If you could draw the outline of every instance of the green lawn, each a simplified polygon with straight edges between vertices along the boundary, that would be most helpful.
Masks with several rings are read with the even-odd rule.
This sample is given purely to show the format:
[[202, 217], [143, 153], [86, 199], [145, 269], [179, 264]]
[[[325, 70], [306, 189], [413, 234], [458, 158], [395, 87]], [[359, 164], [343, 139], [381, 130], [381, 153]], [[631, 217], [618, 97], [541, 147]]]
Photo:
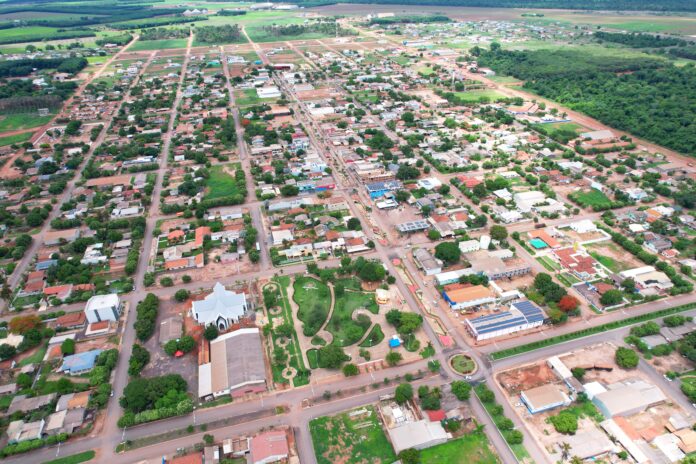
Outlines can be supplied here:
[[456, 371], [462, 374], [467, 374], [473, 371], [476, 366], [472, 359], [465, 355], [461, 354], [452, 358], [452, 368]]
[[350, 411], [333, 416], [326, 416], [315, 419], [310, 422], [310, 431], [312, 438], [316, 457], [319, 464], [331, 464], [338, 462], [345, 464], [388, 464], [395, 461], [396, 457], [379, 421], [377, 413], [373, 406], [365, 406], [360, 408], [363, 413], [350, 416]]
[[19, 366], [22, 367], [31, 364], [40, 363], [43, 359], [46, 353], [47, 349], [47, 343], [44, 343], [31, 355], [19, 362]]
[[559, 264], [552, 259], [547, 256], [543, 256], [535, 258], [548, 270], [552, 272], [561, 268]]
[[52, 119], [53, 115], [41, 116], [35, 113], [21, 113], [19, 114], [11, 114], [3, 116], [0, 116], [0, 132], [13, 131], [15, 130], [28, 129], [44, 125]]
[[360, 286], [359, 282], [354, 279], [342, 279], [336, 282], [336, 287], [343, 286], [345, 290], [341, 293], [340, 291], [335, 291], [336, 295], [336, 300], [334, 310], [331, 318], [327, 326], [327, 330], [332, 333], [334, 337], [333, 344], [340, 346], [349, 346], [359, 341], [365, 334], [371, 324], [370, 316], [363, 314], [357, 315], [354, 319], [353, 315], [354, 311], [360, 308], [366, 309], [376, 315], [379, 309], [373, 292], [363, 292], [359, 290]]
[[359, 346], [365, 348], [366, 348], [378, 345], [384, 338], [384, 334], [380, 325], [376, 323], [371, 330], [369, 334], [365, 339]]
[[602, 255], [595, 251], [590, 251], [590, 255], [596, 260], [613, 272], [619, 272], [621, 269], [617, 262], [612, 258], [608, 256]]
[[241, 91], [235, 91], [235, 101], [236, 105], [240, 107], [256, 105], [261, 103], [262, 101], [272, 103], [272, 99], [262, 99], [258, 97], [256, 89], [245, 89]]
[[183, 38], [179, 39], [170, 39], [158, 40], [138, 41], [132, 45], [129, 49], [129, 51], [145, 51], [167, 49], [182, 49], [186, 48], [188, 39]]
[[4, 137], [0, 137], [0, 147], [14, 144], [18, 144], [29, 140], [33, 136], [33, 132], [28, 132]]
[[582, 206], [587, 207], [595, 207], [593, 206], [602, 207], [611, 207], [612, 202], [604, 193], [599, 191], [600, 190], [592, 189], [584, 192], [575, 192], [569, 195], [569, 199], [570, 198]]
[[224, 169], [226, 167], [230, 169], [233, 173], [235, 169], [239, 169], [239, 165], [216, 165], [209, 168], [210, 176], [207, 180], [206, 184], [207, 192], [205, 199], [208, 200], [226, 197], [239, 194], [241, 194], [238, 183], [235, 178]]
[[4, 395], [0, 396], [0, 411], [6, 411], [9, 407], [15, 395], [13, 394], [6, 394], [8, 395]]
[[295, 279], [293, 286], [294, 291], [293, 300], [298, 304], [298, 318], [304, 323], [303, 330], [305, 336], [312, 336], [316, 334], [326, 320], [329, 314], [331, 303], [330, 291], [327, 285], [317, 279], [309, 277], [300, 276]]
[[500, 463], [499, 459], [490, 447], [485, 433], [481, 432], [475, 432], [447, 442], [421, 451], [421, 462], [424, 464], [493, 464]]
[[91, 461], [95, 456], [95, 451], [89, 450], [81, 453], [63, 457], [59, 458], [49, 461], [44, 462], [43, 464], [78, 464], [84, 462]]
[[557, 275], [558, 280], [566, 286], [570, 287], [571, 286], [576, 283], [580, 282], [580, 280], [571, 274], [569, 273], [562, 273]]
[[318, 350], [316, 349], [309, 349], [311, 350], [307, 350], [307, 358], [311, 369], [315, 369], [319, 367], [318, 362]]
[[473, 91], [459, 92], [454, 92], [455, 95], [460, 99], [465, 102], [493, 101], [494, 101], [500, 98], [504, 98], [504, 95], [494, 90], [471, 90]]

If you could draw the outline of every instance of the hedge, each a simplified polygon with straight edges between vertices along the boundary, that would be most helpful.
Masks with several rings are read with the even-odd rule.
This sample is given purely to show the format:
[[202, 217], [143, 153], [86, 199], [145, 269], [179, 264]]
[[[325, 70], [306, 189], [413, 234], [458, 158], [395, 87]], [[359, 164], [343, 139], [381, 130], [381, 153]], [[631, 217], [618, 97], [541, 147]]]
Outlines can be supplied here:
[[635, 324], [686, 311], [696, 308], [696, 303], [689, 303], [658, 311], [630, 317], [625, 319], [608, 323], [566, 334], [543, 339], [538, 341], [495, 352], [490, 354], [491, 360], [498, 360], [568, 341], [585, 337], [606, 331]]

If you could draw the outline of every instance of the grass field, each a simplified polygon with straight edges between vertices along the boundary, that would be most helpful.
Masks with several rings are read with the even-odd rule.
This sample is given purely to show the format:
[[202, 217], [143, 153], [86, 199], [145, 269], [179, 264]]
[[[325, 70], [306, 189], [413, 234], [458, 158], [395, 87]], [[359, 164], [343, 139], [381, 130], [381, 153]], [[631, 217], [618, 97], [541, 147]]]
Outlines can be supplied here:
[[373, 406], [366, 406], [356, 410], [345, 412], [330, 417], [326, 416], [315, 419], [310, 422], [310, 431], [312, 438], [316, 457], [319, 464], [331, 464], [338, 462], [345, 464], [385, 464], [394, 462], [396, 457], [383, 429]]
[[150, 40], [148, 41], [138, 41], [132, 45], [129, 49], [129, 51], [145, 51], [165, 49], [181, 49], [186, 48], [187, 43], [187, 39], [180, 39]]
[[45, 343], [39, 347], [33, 354], [24, 359], [19, 362], [19, 366], [22, 367], [27, 365], [32, 364], [40, 363], [43, 359], [46, 353], [47, 349], [47, 344]]
[[566, 286], [569, 287], [576, 283], [580, 283], [580, 280], [576, 278], [576, 277], [569, 273], [562, 273], [557, 275], [558, 280]]
[[494, 90], [472, 90], [474, 91], [460, 92], [453, 92], [457, 97], [466, 102], [476, 102], [487, 99], [490, 101], [494, 101], [499, 98], [503, 98], [504, 95]]
[[482, 432], [476, 432], [458, 438], [442, 444], [427, 448], [421, 451], [421, 462], [429, 464], [468, 464], [472, 463], [483, 464], [495, 464], [501, 462], [490, 448], [486, 435]]
[[[237, 182], [233, 176], [224, 170], [225, 166], [217, 165], [210, 168], [210, 176], [206, 183], [207, 193], [204, 199], [215, 199], [229, 196], [239, 194], [241, 193]], [[231, 165], [227, 165], [232, 172], [240, 166]]]
[[466, 374], [472, 372], [476, 366], [472, 359], [465, 355], [461, 354], [453, 357], [451, 361], [452, 367], [454, 370], [462, 374]]
[[95, 456], [95, 451], [91, 450], [81, 453], [72, 455], [59, 458], [49, 461], [44, 462], [43, 464], [78, 464], [84, 462], [91, 461]]
[[611, 200], [603, 193], [598, 190], [593, 189], [583, 192], [575, 192], [568, 196], [570, 198], [582, 206], [587, 207], [611, 207]]
[[274, 99], [262, 99], [258, 97], [256, 89], [251, 88], [253, 89], [235, 90], [235, 101], [236, 105], [240, 107], [256, 105], [261, 103], [262, 101], [265, 102], [272, 103]]
[[322, 282], [313, 278], [300, 276], [296, 278], [293, 287], [293, 299], [298, 305], [298, 317], [304, 324], [304, 329], [303, 331], [306, 336], [314, 336], [326, 320], [329, 314], [331, 302], [330, 292], [328, 286]]
[[360, 308], [365, 309], [374, 314], [378, 313], [379, 308], [376, 303], [374, 293], [368, 293], [360, 291], [360, 283], [353, 279], [341, 279], [336, 283], [336, 287], [342, 285], [345, 289], [342, 294], [335, 289], [336, 299], [333, 313], [326, 329], [333, 334], [334, 338], [332, 343], [339, 346], [349, 346], [359, 341], [365, 334], [370, 326], [371, 322], [370, 317], [365, 314], [360, 314], [354, 317], [354, 312]]
[[375, 346], [381, 342], [384, 338], [384, 334], [380, 325], [379, 324], [375, 324], [368, 335], [365, 339], [359, 346], [365, 348]]
[[35, 113], [21, 113], [17, 114], [12, 114], [4, 116], [0, 116], [0, 132], [13, 131], [15, 130], [28, 129], [44, 125], [52, 119], [52, 115], [46, 116], [39, 116]]
[[0, 146], [4, 146], [21, 143], [27, 141], [32, 137], [33, 133], [31, 132], [23, 133], [4, 137], [0, 137]]
[[552, 259], [547, 256], [543, 256], [536, 258], [540, 263], [543, 267], [552, 272], [561, 268], [559, 264]]

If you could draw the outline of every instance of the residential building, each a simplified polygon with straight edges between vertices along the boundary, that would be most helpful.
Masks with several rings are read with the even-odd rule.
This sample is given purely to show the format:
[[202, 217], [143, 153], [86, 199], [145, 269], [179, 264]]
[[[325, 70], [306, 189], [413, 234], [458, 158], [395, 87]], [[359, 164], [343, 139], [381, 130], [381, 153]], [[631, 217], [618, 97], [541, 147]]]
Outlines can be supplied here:
[[64, 356], [62, 364], [59, 370], [64, 373], [71, 375], [79, 375], [91, 371], [95, 365], [96, 359], [102, 351], [101, 349], [96, 349], [89, 351], [67, 356]]
[[442, 293], [443, 297], [453, 310], [458, 310], [474, 308], [492, 303], [496, 301], [493, 291], [482, 285], [469, 286], [457, 283], [445, 286]]
[[251, 464], [268, 464], [278, 462], [287, 459], [289, 455], [289, 449], [286, 431], [266, 431], [250, 439], [250, 450]]

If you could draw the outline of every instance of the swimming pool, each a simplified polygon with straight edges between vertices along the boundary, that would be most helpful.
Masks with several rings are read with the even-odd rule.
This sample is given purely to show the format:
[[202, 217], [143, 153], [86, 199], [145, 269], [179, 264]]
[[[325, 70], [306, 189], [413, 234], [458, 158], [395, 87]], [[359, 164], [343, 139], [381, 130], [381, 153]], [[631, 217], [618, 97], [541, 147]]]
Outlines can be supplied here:
[[534, 238], [529, 241], [530, 245], [536, 249], [542, 249], [547, 247], [548, 246], [542, 239], [538, 238]]

